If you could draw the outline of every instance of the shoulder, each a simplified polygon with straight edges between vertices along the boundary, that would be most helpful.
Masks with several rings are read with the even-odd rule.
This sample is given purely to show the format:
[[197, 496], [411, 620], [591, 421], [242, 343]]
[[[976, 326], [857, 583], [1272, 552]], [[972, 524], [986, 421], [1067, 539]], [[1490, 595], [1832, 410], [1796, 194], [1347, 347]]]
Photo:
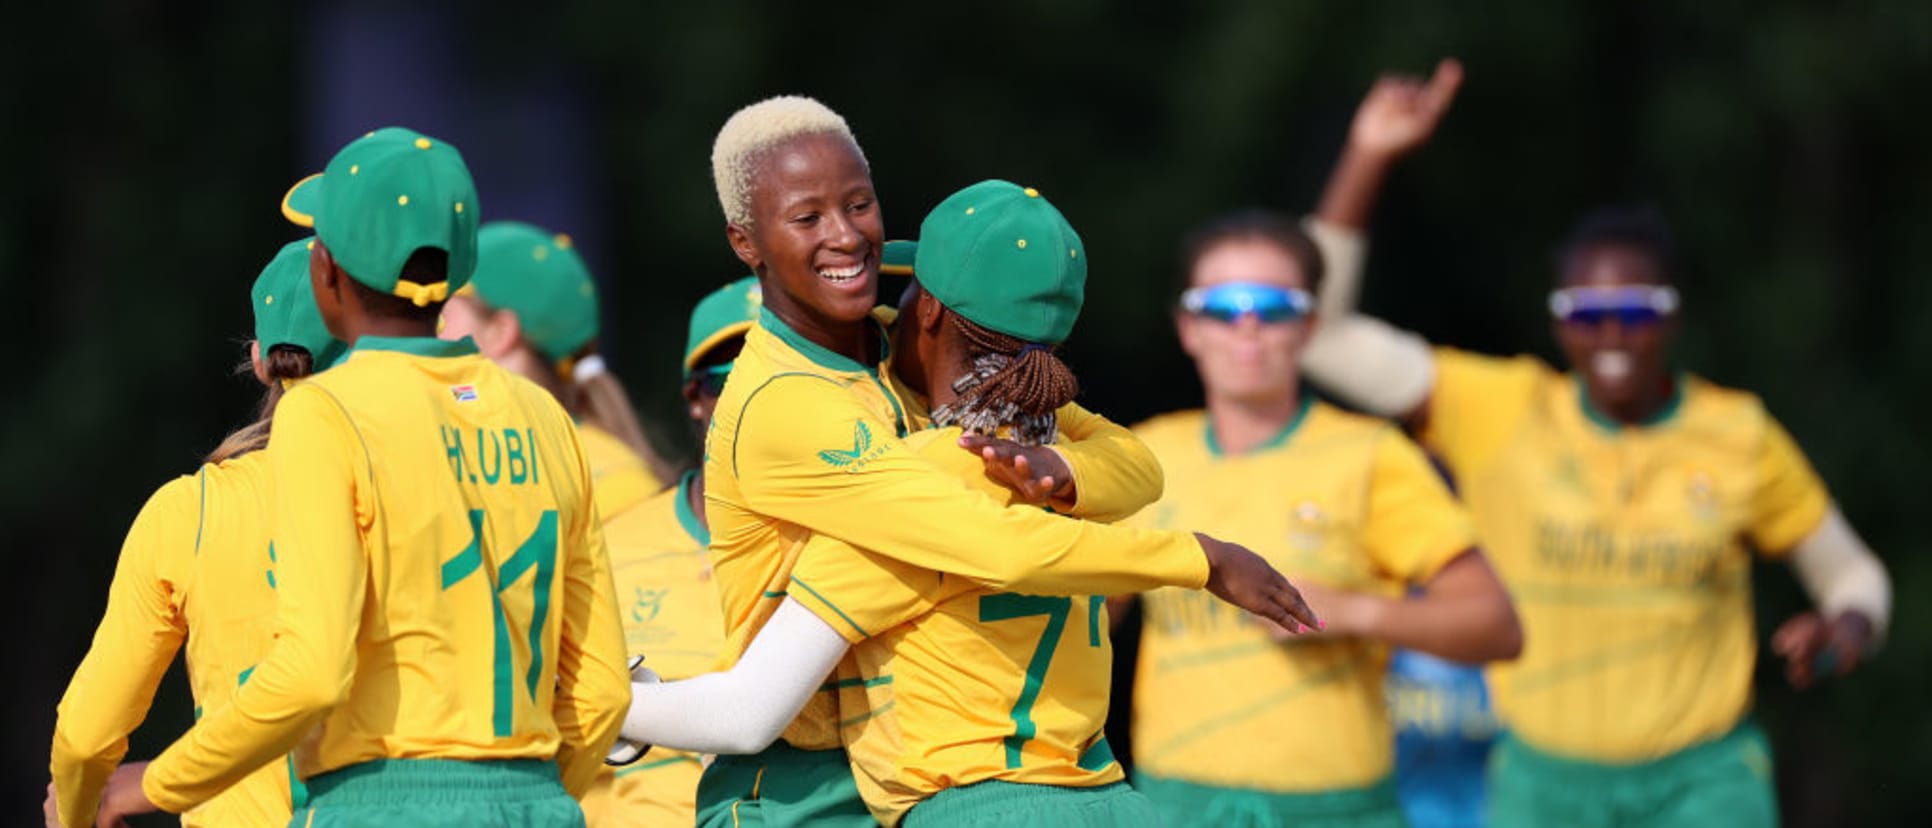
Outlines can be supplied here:
[[1768, 433], [1781, 427], [1768, 411], [1760, 397], [1749, 391], [1721, 386], [1694, 376], [1685, 376], [1681, 413], [1683, 437], [1704, 446], [1750, 454], [1762, 445]]
[[1132, 426], [1131, 431], [1150, 447], [1158, 451], [1166, 450], [1187, 441], [1200, 442], [1205, 428], [1205, 410], [1193, 409], [1159, 415]]

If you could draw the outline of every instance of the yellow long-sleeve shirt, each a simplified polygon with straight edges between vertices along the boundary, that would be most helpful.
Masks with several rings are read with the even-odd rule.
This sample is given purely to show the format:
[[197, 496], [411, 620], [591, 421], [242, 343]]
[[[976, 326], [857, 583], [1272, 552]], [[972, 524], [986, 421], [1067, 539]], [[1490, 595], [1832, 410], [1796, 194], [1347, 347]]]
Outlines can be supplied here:
[[[706, 444], [707, 511], [727, 635], [720, 667], [733, 665], [785, 595], [798, 552], [816, 532], [921, 568], [962, 576], [1003, 591], [1025, 582], [1030, 592], [1088, 592], [1099, 579], [1117, 575], [1121, 558], [1138, 558], [1141, 575], [1120, 578], [1123, 592], [1163, 583], [1200, 587], [1207, 579], [1206, 559], [1192, 535], [1119, 529], [1082, 520], [1068, 520], [1034, 509], [1008, 508], [906, 448], [902, 438], [909, 426], [904, 404], [877, 367], [862, 365], [803, 339], [766, 310], [751, 331], [720, 399]], [[839, 745], [837, 701], [830, 692], [816, 696], [782, 737], [794, 747], [825, 750]], [[1081, 499], [1108, 500], [1092, 481], [1081, 480]], [[1158, 496], [1158, 485], [1142, 501]]]
[[1520, 659], [1490, 667], [1491, 692], [1504, 723], [1516, 736], [1545, 751], [1596, 761], [1621, 763], [1654, 759], [1722, 735], [1735, 727], [1749, 708], [1756, 644], [1750, 584], [1751, 550], [1779, 557], [1820, 525], [1830, 505], [1826, 489], [1795, 444], [1754, 396], [1686, 376], [1678, 380], [1678, 398], [1651, 424], [1623, 428], [1593, 413], [1577, 379], [1528, 356], [1501, 360], [1440, 348], [1424, 443], [1445, 460], [1474, 514], [1487, 555], [1512, 594], [1526, 634]]
[[[824, 536], [814, 536], [799, 556], [790, 595], [852, 642], [852, 671], [838, 676], [844, 740], [866, 804], [883, 824], [897, 825], [909, 809], [941, 790], [989, 780], [1076, 787], [1104, 785], [1124, 778], [1101, 734], [1108, 708], [1112, 652], [1102, 595], [1050, 596], [988, 591], [965, 579], [913, 567]], [[980, 460], [956, 447], [958, 427], [913, 433], [906, 443], [920, 455], [998, 501], [1010, 504], [1014, 493], [985, 477]]]
[[279, 405], [268, 451], [276, 494], [273, 512], [278, 600], [275, 643], [229, 706], [209, 713], [151, 765], [142, 783], [150, 800], [175, 812], [205, 800], [265, 762], [293, 749], [302, 778], [378, 758], [556, 759], [572, 795], [585, 789], [617, 733], [630, 696], [622, 633], [584, 456], [572, 423], [549, 393], [477, 356], [472, 342], [363, 337], [344, 364], [292, 388]]
[[[155, 690], [184, 641], [189, 680], [198, 711], [225, 708], [268, 649], [274, 612], [273, 548], [269, 538], [270, 486], [266, 453], [252, 452], [169, 482], [150, 496], [127, 534], [110, 588], [108, 606], [91, 646], [60, 702], [50, 763], [63, 825], [92, 825], [103, 785], [127, 749], [127, 737], [146, 716]], [[267, 763], [228, 790], [182, 815], [184, 826], [282, 825], [290, 817], [292, 764], [287, 760]]]

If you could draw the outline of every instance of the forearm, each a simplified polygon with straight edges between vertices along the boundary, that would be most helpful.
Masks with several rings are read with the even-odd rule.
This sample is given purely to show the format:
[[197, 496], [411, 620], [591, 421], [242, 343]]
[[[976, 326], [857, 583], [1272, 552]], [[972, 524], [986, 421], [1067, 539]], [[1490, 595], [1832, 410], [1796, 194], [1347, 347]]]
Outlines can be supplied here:
[[1875, 637], [1882, 639], [1888, 626], [1892, 600], [1891, 582], [1886, 568], [1858, 536], [1835, 506], [1819, 526], [1793, 549], [1792, 562], [1796, 575], [1813, 601], [1828, 619], [1844, 613], [1859, 613], [1870, 623]]
[[1060, 428], [1069, 439], [1054, 447], [1071, 469], [1073, 489], [1067, 498], [1050, 504], [1059, 512], [1102, 523], [1122, 520], [1158, 500], [1164, 491], [1164, 474], [1157, 457], [1128, 429], [1070, 403], [1059, 411]]
[[1415, 596], [1400, 599], [1359, 593], [1345, 599], [1355, 604], [1347, 611], [1358, 619], [1351, 624], [1362, 635], [1385, 641], [1393, 645], [1464, 663], [1476, 663], [1512, 659], [1520, 653], [1523, 642], [1522, 628], [1507, 594], [1478, 551], [1469, 550], [1452, 561]]
[[1394, 155], [1363, 150], [1351, 145], [1345, 148], [1329, 178], [1317, 207], [1316, 216], [1319, 220], [1341, 228], [1365, 231], [1375, 203], [1390, 170], [1397, 159]]
[[627, 653], [606, 548], [593, 516], [586, 515], [566, 561], [563, 631], [557, 662], [557, 692], [552, 708], [560, 736], [557, 759], [564, 787], [574, 796], [580, 796], [595, 779], [612, 744], [616, 741], [631, 699]]
[[243, 686], [231, 704], [210, 712], [150, 764], [141, 782], [148, 799], [163, 810], [179, 814], [210, 799], [264, 765], [290, 753], [341, 697], [326, 679], [308, 679], [276, 668], [266, 660]]
[[701, 753], [746, 754], [759, 752], [776, 740], [827, 678], [850, 646], [840, 634], [796, 601], [788, 599], [783, 602], [732, 669], [675, 682], [633, 685], [631, 707], [623, 728], [623, 737], [630, 741]]

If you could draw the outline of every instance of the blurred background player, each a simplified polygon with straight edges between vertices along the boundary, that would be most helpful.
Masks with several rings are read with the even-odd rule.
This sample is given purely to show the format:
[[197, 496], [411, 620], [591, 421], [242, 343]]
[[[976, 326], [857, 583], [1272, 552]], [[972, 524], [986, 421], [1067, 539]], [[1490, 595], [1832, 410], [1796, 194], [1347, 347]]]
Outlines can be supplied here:
[[1392, 738], [1383, 685], [1391, 644], [1470, 662], [1512, 658], [1523, 640], [1508, 598], [1477, 546], [1471, 522], [1418, 448], [1385, 423], [1349, 414], [1322, 403], [1301, 387], [1297, 361], [1315, 326], [1314, 296], [1322, 286], [1323, 263], [1313, 242], [1288, 218], [1256, 211], [1219, 216], [1190, 233], [1184, 247], [1185, 290], [1176, 319], [1182, 345], [1197, 367], [1207, 402], [1205, 410], [1165, 414], [1135, 428], [1169, 474], [1167, 494], [1135, 520], [1155, 527], [1198, 526], [1248, 543], [1297, 580], [1328, 630], [1314, 639], [1280, 642], [1270, 626], [1180, 590], [1147, 593], [1133, 700], [1136, 785], [1159, 806], [1166, 823], [1174, 826], [1405, 825], [1392, 782]]
[[[1490, 690], [1507, 733], [1491, 762], [1491, 825], [1775, 825], [1778, 816], [1765, 737], [1748, 718], [1756, 650], [1749, 554], [1790, 562], [1818, 608], [1787, 620], [1771, 639], [1795, 686], [1848, 672], [1869, 654], [1888, 622], [1891, 592], [1885, 568], [1846, 523], [1800, 450], [1757, 398], [1674, 369], [1670, 351], [1682, 308], [1674, 250], [1663, 220], [1652, 211], [1612, 207], [1582, 217], [1556, 252], [1556, 284], [1546, 299], [1569, 374], [1528, 355], [1499, 359], [1438, 346], [1354, 311], [1358, 285], [1336, 285], [1322, 301], [1325, 319], [1304, 362], [1312, 378], [1364, 409], [1399, 419], [1446, 463], [1523, 618], [1527, 643], [1521, 660], [1491, 669]], [[1362, 227], [1367, 204], [1325, 197], [1320, 217], [1330, 225]]]
[[506, 221], [485, 224], [478, 231], [478, 264], [472, 280], [445, 304], [439, 336], [452, 341], [470, 337], [483, 355], [554, 393], [575, 419], [590, 464], [598, 510], [606, 520], [676, 481], [676, 471], [653, 450], [624, 389], [596, 349], [600, 323], [598, 294], [591, 274], [568, 236], [523, 223]]
[[[646, 665], [663, 678], [675, 681], [709, 671], [723, 648], [723, 622], [708, 553], [710, 538], [705, 517], [703, 464], [699, 462], [681, 473], [677, 485], [620, 514], [607, 516], [604, 527], [629, 653], [648, 655]], [[591, 827], [687, 825], [694, 823], [696, 789], [703, 767], [697, 754], [656, 746], [641, 761], [602, 772], [582, 803]], [[683, 364], [683, 395], [700, 447], [724, 383], [762, 304], [756, 278], [746, 276], [707, 295], [691, 312]]]
[[[874, 310], [884, 230], [867, 162], [842, 117], [808, 98], [780, 97], [748, 106], [730, 117], [715, 140], [712, 163], [729, 244], [759, 279], [765, 304], [720, 398], [706, 444], [706, 501], [728, 641], [720, 667], [734, 664], [785, 597], [792, 565], [805, 538], [818, 533], [925, 568], [968, 576], [998, 588], [1052, 565], [1060, 575], [1097, 571], [1125, 557], [1258, 610], [1265, 607], [1285, 622], [1292, 588], [1244, 548], [1179, 533], [1137, 535], [1095, 524], [1076, 524], [1034, 509], [1007, 509], [918, 457], [903, 444], [910, 427], [901, 394], [889, 387], [887, 333]], [[750, 812], [767, 824], [870, 825], [839, 742], [837, 702], [828, 693], [814, 697], [778, 743], [752, 756], [721, 758], [708, 767], [699, 792], [700, 825], [729, 824]], [[1158, 465], [1132, 440], [1069, 444], [1051, 457], [1067, 471], [1048, 475], [1074, 510], [1143, 505], [1158, 493]], [[1216, 566], [1245, 575], [1209, 579]], [[675, 742], [627, 733], [628, 738], [660, 744]]]
[[[1103, 739], [1111, 652], [1105, 641], [1102, 593], [1176, 581], [1156, 567], [1118, 556], [1086, 571], [1053, 566], [997, 592], [968, 577], [913, 566], [816, 534], [799, 555], [784, 602], [730, 671], [679, 683], [636, 687], [627, 738], [727, 752], [758, 751], [775, 739], [851, 647], [856, 662], [838, 672], [842, 731], [868, 807], [885, 824], [944, 825], [984, 820], [999, 824], [1124, 825], [1155, 821], [1150, 805], [1129, 790]], [[1023, 503], [1023, 496], [985, 473], [983, 461], [957, 449], [965, 430], [1031, 447], [1057, 442], [1060, 414], [1090, 417], [1069, 404], [1079, 384], [1051, 350], [1068, 336], [1083, 300], [1087, 258], [1076, 233], [1038, 192], [998, 180], [965, 188], [937, 206], [922, 226], [918, 286], [905, 295], [895, 331], [896, 364], [906, 385], [935, 402], [930, 424], [906, 440], [921, 457], [1005, 503]], [[1310, 626], [1317, 622], [1297, 600], [1289, 609]]]
[[[155, 492], [130, 528], [95, 640], [61, 700], [53, 744], [51, 801], [58, 803], [58, 825], [91, 826], [108, 777], [127, 750], [127, 737], [145, 717], [161, 679], [185, 641], [187, 671], [198, 718], [203, 710], [227, 706], [269, 647], [275, 610], [274, 548], [269, 533], [271, 498], [266, 447], [277, 405], [289, 385], [335, 364], [346, 350], [324, 327], [308, 283], [309, 239], [286, 244], [257, 277], [250, 294], [256, 334], [249, 346], [249, 368], [265, 388], [255, 422], [229, 435], [208, 457], [198, 473], [173, 480]], [[293, 760], [268, 763], [229, 789], [181, 816], [186, 826], [280, 825], [290, 819]], [[145, 762], [122, 771], [139, 776]]]
[[282, 202], [288, 219], [317, 231], [309, 270], [318, 308], [332, 334], [353, 346], [345, 363], [290, 390], [280, 402], [267, 453], [276, 494], [272, 535], [277, 543], [277, 636], [247, 684], [150, 764], [137, 783], [108, 791], [103, 814], [186, 809], [210, 798], [262, 764], [292, 750], [312, 796], [292, 822], [307, 825], [582, 825], [576, 798], [588, 787], [617, 733], [629, 691], [622, 636], [583, 451], [566, 411], [544, 390], [479, 356], [473, 344], [434, 338], [442, 303], [475, 270], [477, 197], [467, 168], [454, 146], [393, 126], [369, 133], [338, 151], [324, 172], [299, 181]]

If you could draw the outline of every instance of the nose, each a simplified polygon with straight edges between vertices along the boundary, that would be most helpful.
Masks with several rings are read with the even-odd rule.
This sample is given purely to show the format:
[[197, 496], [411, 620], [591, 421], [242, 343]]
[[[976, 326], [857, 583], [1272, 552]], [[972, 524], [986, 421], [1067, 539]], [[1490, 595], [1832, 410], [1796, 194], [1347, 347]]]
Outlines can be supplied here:
[[1623, 345], [1627, 332], [1623, 323], [1616, 318], [1612, 317], [1604, 320], [1596, 326], [1595, 335], [1600, 347], [1611, 348]]
[[857, 249], [863, 242], [863, 237], [853, 220], [842, 212], [836, 212], [832, 214], [827, 243], [831, 247], [842, 252], [847, 252]]
[[1250, 336], [1260, 333], [1263, 323], [1259, 314], [1255, 312], [1245, 312], [1238, 315], [1234, 321], [1232, 327], [1236, 333]]

